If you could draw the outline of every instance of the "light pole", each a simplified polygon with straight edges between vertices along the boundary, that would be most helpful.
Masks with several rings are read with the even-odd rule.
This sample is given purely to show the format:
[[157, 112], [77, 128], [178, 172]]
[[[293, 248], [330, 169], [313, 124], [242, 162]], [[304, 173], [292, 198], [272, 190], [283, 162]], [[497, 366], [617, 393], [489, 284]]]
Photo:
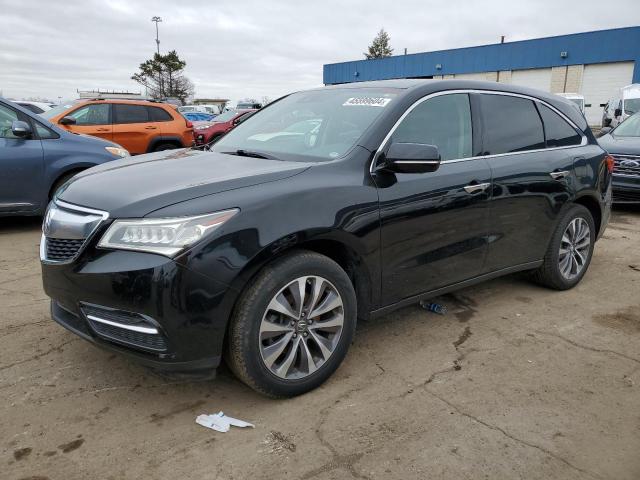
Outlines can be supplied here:
[[155, 22], [156, 26], [156, 36], [157, 52], [159, 56], [160, 51], [159, 49], [160, 45], [159, 36], [158, 23], [162, 22], [162, 18], [158, 16], [154, 16], [150, 21]]
[[[153, 22], [155, 22], [156, 28], [156, 36], [157, 52], [158, 58], [160, 55], [160, 45], [159, 36], [158, 23], [162, 22], [161, 17], [157, 16], [153, 16], [151, 20]], [[160, 92], [159, 91], [160, 98], [164, 97], [164, 89], [162, 76], [162, 72], [160, 70], [158, 73], [159, 86]]]

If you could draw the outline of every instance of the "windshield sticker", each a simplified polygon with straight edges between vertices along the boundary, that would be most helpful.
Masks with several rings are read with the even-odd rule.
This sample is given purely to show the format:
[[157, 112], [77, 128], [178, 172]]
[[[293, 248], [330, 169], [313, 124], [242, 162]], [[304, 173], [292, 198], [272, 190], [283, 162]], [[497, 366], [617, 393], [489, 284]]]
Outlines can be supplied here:
[[375, 97], [353, 97], [346, 100], [343, 106], [364, 106], [385, 107], [391, 100], [391, 98]]

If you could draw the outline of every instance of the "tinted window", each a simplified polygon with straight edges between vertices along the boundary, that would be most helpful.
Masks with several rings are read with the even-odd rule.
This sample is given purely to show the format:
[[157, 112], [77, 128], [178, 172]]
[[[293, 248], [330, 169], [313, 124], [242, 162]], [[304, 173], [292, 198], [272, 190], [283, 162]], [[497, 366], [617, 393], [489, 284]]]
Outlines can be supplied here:
[[583, 138], [562, 118], [556, 113], [544, 105], [538, 103], [538, 107], [543, 120], [547, 147], [554, 147], [575, 145], [579, 145]]
[[468, 94], [451, 94], [434, 97], [420, 104], [407, 115], [392, 135], [392, 142], [397, 143], [420, 143], [438, 146], [442, 160], [472, 157], [472, 137], [471, 114]]
[[484, 154], [497, 154], [530, 150], [544, 148], [545, 146], [542, 122], [533, 102], [527, 99], [503, 95], [497, 95], [481, 94], [481, 101], [484, 135]]
[[153, 122], [172, 121], [173, 117], [169, 113], [163, 109], [158, 107], [147, 107], [149, 115], [149, 117]]
[[149, 122], [149, 115], [146, 107], [143, 105], [115, 104], [113, 105], [114, 111], [114, 123], [120, 124], [133, 123], [144, 123]]
[[109, 124], [109, 105], [103, 103], [101, 104], [92, 104], [82, 107], [65, 116], [73, 117], [76, 121], [76, 125], [98, 125]]
[[0, 105], [0, 138], [19, 138], [12, 134], [12, 126], [13, 122], [18, 120], [18, 116], [17, 112], [1, 104]]

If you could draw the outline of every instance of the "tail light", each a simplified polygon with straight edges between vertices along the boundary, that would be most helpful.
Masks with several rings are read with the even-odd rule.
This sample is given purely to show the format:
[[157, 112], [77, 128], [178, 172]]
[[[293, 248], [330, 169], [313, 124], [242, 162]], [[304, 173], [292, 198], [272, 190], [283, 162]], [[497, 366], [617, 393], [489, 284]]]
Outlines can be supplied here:
[[189, 128], [193, 128], [193, 123], [189, 120], [185, 119], [186, 121], [186, 127]]
[[613, 173], [614, 167], [614, 158], [610, 155], [608, 155], [605, 157], [605, 161], [607, 169], [609, 173]]

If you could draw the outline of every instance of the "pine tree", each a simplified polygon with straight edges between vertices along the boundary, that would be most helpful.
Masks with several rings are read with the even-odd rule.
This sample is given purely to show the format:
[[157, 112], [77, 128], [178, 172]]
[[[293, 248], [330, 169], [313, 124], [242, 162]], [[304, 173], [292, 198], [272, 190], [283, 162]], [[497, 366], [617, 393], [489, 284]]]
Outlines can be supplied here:
[[387, 32], [382, 28], [378, 33], [374, 39], [372, 43], [368, 48], [368, 53], [364, 53], [366, 59], [372, 59], [388, 57], [392, 55], [393, 50], [390, 46], [390, 38]]

